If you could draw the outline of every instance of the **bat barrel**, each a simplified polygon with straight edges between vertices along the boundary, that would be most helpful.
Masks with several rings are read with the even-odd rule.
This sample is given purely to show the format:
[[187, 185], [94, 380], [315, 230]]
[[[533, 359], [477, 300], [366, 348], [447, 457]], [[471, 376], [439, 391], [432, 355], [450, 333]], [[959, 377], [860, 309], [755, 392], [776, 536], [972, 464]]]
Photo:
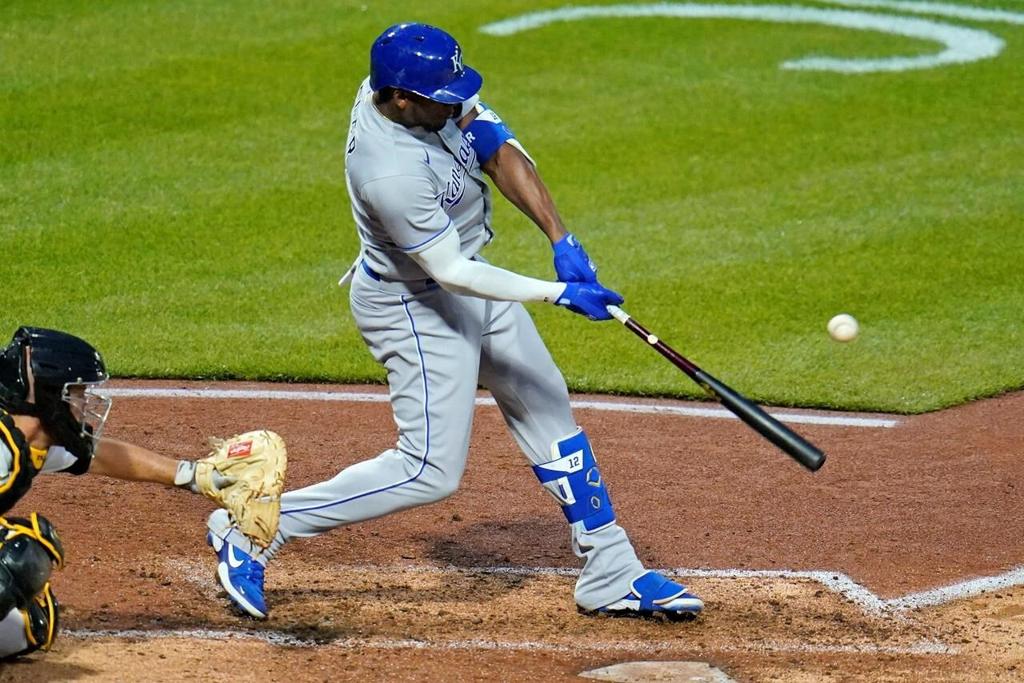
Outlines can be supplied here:
[[817, 471], [825, 464], [826, 456], [822, 451], [795, 432], [770, 415], [761, 408], [705, 372], [698, 370], [699, 376], [698, 382], [715, 395], [724, 406], [751, 427], [810, 471]]
[[822, 451], [792, 430], [767, 413], [757, 405], [701, 369], [641, 325], [617, 306], [608, 306], [608, 311], [628, 329], [646, 342], [704, 389], [744, 422], [810, 471], [817, 471], [824, 464], [826, 457]]

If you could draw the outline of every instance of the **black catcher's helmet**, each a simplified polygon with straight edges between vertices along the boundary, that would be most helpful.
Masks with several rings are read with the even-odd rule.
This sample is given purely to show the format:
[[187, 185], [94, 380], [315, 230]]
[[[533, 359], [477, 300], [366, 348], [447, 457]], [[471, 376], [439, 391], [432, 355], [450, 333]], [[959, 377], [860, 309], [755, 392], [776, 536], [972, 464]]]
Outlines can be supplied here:
[[95, 392], [109, 377], [103, 359], [96, 349], [80, 338], [60, 331], [31, 327], [20, 327], [0, 356], [0, 403], [8, 412], [35, 416], [40, 419], [52, 439], [80, 459], [89, 459], [99, 438], [110, 407], [110, 399]]

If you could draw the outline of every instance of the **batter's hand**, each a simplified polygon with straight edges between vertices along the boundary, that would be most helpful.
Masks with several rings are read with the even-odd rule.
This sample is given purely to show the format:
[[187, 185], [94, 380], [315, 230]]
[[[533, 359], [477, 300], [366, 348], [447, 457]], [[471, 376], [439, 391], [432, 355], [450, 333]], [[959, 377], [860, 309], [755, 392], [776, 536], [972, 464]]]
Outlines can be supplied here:
[[583, 315], [592, 320], [608, 320], [612, 318], [606, 307], [610, 305], [621, 305], [624, 301], [623, 297], [615, 291], [608, 289], [597, 283], [581, 283], [569, 282], [555, 304], [567, 307], [571, 311]]
[[554, 256], [554, 267], [559, 281], [566, 282], [574, 282], [597, 283], [597, 267], [587, 254], [582, 245], [574, 235], [568, 233], [561, 239], [552, 245]]

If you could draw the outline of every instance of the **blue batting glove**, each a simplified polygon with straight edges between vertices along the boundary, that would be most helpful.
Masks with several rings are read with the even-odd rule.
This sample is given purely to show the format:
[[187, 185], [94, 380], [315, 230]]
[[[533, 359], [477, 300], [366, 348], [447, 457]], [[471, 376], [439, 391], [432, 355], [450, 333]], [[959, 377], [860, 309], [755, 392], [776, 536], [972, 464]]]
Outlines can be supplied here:
[[623, 304], [624, 300], [620, 294], [604, 287], [598, 283], [581, 283], [571, 282], [566, 284], [566, 288], [556, 301], [557, 305], [565, 306], [571, 311], [585, 316], [591, 320], [608, 320], [612, 318], [611, 314], [607, 311], [606, 306]]
[[582, 245], [573, 234], [568, 233], [561, 239], [552, 245], [554, 256], [554, 266], [558, 281], [567, 282], [576, 282], [597, 283], [597, 267], [587, 254]]

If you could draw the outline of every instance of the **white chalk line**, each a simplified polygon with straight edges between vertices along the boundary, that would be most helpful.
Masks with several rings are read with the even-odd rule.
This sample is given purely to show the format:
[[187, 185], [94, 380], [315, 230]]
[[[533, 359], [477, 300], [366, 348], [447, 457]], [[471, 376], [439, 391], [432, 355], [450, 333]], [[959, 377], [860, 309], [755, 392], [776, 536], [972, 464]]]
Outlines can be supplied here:
[[[897, 598], [883, 599], [842, 572], [819, 570], [802, 571], [794, 570], [760, 570], [682, 568], [659, 570], [672, 576], [692, 578], [810, 580], [818, 583], [861, 607], [867, 614], [878, 615], [897, 613], [920, 608], [936, 606], [990, 592], [1024, 585], [1024, 565], [1001, 574], [971, 579], [935, 589], [912, 593]], [[573, 576], [579, 574], [577, 569], [568, 568], [456, 567], [450, 566], [441, 569], [428, 567], [402, 568], [403, 571], [457, 571], [520, 575], [550, 575]], [[366, 567], [375, 571], [385, 571], [384, 567]]]
[[[667, 575], [680, 578], [743, 579], [775, 579], [789, 581], [813, 581], [860, 607], [868, 615], [877, 617], [898, 616], [911, 610], [938, 606], [983, 594], [1024, 585], [1024, 565], [999, 574], [974, 578], [937, 588], [884, 599], [842, 572], [819, 570], [763, 570], [679, 568], [658, 570]], [[425, 565], [357, 565], [331, 565], [330, 569], [340, 576], [353, 572], [387, 575], [402, 574], [478, 574], [503, 576], [549, 576], [574, 577], [579, 575], [579, 569], [567, 567], [468, 567], [452, 565], [437, 566]], [[166, 563], [187, 581], [199, 587], [215, 589], [214, 583], [196, 561], [185, 561], [178, 559], [167, 559]]]
[[[590, 641], [578, 639], [569, 645], [539, 641], [523, 641], [488, 639], [431, 639], [346, 637], [323, 641], [301, 638], [286, 632], [269, 630], [199, 629], [70, 629], [62, 632], [60, 636], [89, 640], [109, 638], [144, 640], [179, 638], [210, 640], [240, 640], [259, 641], [276, 646], [302, 648], [412, 650], [466, 650], [547, 652], [573, 654], [581, 652], [634, 652], [654, 654], [691, 649], [678, 640], [658, 641]], [[700, 647], [703, 652], [757, 652], [770, 653], [956, 655], [959, 649], [940, 642], [923, 640], [904, 646], [880, 645], [869, 643], [840, 645], [777, 641], [765, 641], [741, 645], [726, 644]]]
[[[215, 389], [128, 388], [121, 387], [104, 387], [104, 393], [112, 397], [127, 398], [167, 398], [190, 399], [321, 401], [330, 402], [369, 402], [382, 403], [390, 401], [388, 395], [381, 393], [339, 391]], [[708, 408], [688, 406], [660, 405], [625, 402], [572, 400], [570, 405], [575, 409], [646, 414], [661, 414], [714, 419], [740, 419], [724, 408]], [[769, 412], [778, 420], [789, 423], [862, 428], [893, 428], [900, 424], [899, 420], [891, 418], [872, 418], [827, 414], [806, 414], [783, 412]], [[492, 407], [496, 405], [494, 398], [478, 397], [475, 405]]]
[[[327, 647], [342, 650], [369, 649], [400, 650], [436, 650], [539, 651], [557, 653], [571, 653], [580, 651], [658, 653], [688, 648], [678, 640], [626, 642], [580, 641], [564, 644], [525, 640], [477, 639], [428, 639], [369, 637], [343, 637], [329, 640], [304, 638], [285, 631], [266, 629], [72, 629], [65, 632], [68, 637], [90, 640], [113, 638], [140, 640], [187, 638], [210, 640], [249, 640], [285, 647]], [[712, 569], [680, 568], [660, 571], [676, 577], [728, 579], [772, 579], [816, 582], [854, 603], [873, 616], [894, 616], [911, 609], [939, 605], [987, 592], [1024, 585], [1024, 565], [1004, 574], [973, 579], [937, 589], [909, 594], [898, 598], [882, 599], [843, 573], [823, 571]], [[758, 652], [768, 654], [857, 654], [956, 655], [960, 649], [937, 640], [920, 640], [906, 645], [883, 645], [871, 643], [844, 644], [771, 641], [705, 646], [699, 649], [710, 652]], [[342, 575], [360, 572], [384, 575], [407, 574], [465, 574], [574, 577], [580, 573], [577, 569], [561, 567], [490, 567], [363, 565], [331, 565], [329, 569]], [[200, 568], [197, 560], [167, 559], [166, 564], [190, 583], [213, 595], [217, 589], [215, 582]]]

